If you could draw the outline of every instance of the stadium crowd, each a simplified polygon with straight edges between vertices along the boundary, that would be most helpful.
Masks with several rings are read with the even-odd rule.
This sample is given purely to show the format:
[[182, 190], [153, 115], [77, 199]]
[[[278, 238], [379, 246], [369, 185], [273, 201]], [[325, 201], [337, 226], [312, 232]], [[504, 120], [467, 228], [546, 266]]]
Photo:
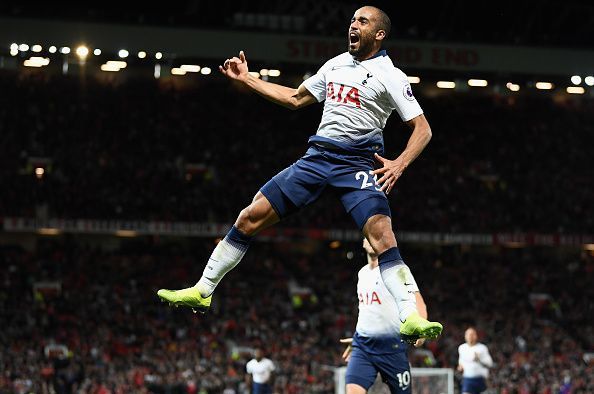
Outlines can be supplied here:
[[[46, 218], [85, 218], [232, 222], [241, 208], [247, 205], [259, 187], [305, 152], [307, 138], [316, 131], [321, 111], [320, 105], [293, 112], [280, 108], [215, 76], [200, 79], [188, 89], [168, 80], [154, 81], [145, 77], [110, 83], [91, 78], [34, 73], [0, 73], [0, 111], [0, 143], [4, 148], [0, 160], [0, 215]], [[475, 232], [511, 231], [594, 234], [594, 218], [589, 211], [594, 195], [590, 166], [590, 148], [594, 143], [593, 100], [584, 99], [565, 101], [528, 93], [513, 97], [495, 93], [483, 94], [467, 92], [423, 95], [420, 87], [415, 91], [433, 128], [433, 138], [428, 147], [400, 179], [391, 199], [396, 228], [412, 231]], [[290, 220], [287, 225], [320, 227], [355, 226], [329, 191], [326, 198]], [[394, 113], [385, 131], [388, 158], [401, 152], [410, 134]], [[34, 174], [37, 167], [44, 169], [42, 174]]]
[[[194, 315], [187, 309], [170, 308], [156, 300], [155, 289], [170, 284], [189, 284], [198, 277], [215, 240], [181, 240], [141, 239], [129, 240], [116, 249], [94, 246], [72, 236], [59, 239], [39, 238], [34, 251], [5, 242], [0, 249], [0, 346], [0, 393], [227, 393], [247, 393], [244, 381], [245, 365], [253, 348], [260, 345], [277, 365], [275, 393], [334, 393], [333, 367], [342, 365], [339, 338], [352, 334], [356, 317], [356, 272], [365, 263], [358, 244], [344, 244], [334, 250], [325, 244], [256, 242], [242, 263], [226, 277], [216, 293], [212, 310], [206, 315]], [[417, 278], [433, 319], [442, 321], [446, 329], [442, 338], [425, 346], [434, 356], [411, 357], [417, 366], [457, 367], [457, 347], [463, 340], [463, 330], [472, 323], [479, 329], [480, 340], [488, 345], [495, 362], [489, 384], [492, 392], [511, 394], [593, 393], [594, 389], [594, 361], [584, 362], [585, 352], [594, 350], [593, 320], [594, 312], [594, 259], [590, 253], [552, 253], [548, 248], [504, 249], [461, 248], [457, 246], [417, 247], [404, 245], [403, 251]]]

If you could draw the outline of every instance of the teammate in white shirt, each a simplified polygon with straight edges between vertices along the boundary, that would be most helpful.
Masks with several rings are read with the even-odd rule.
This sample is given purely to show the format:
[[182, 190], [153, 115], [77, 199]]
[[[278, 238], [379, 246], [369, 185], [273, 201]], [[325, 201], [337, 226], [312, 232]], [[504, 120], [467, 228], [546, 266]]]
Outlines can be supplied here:
[[[157, 293], [163, 300], [175, 305], [184, 305], [203, 312], [209, 308], [213, 291], [224, 275], [239, 263], [246, 252], [254, 235], [300, 209], [316, 201], [326, 189], [332, 190], [340, 199], [345, 209], [352, 217], [377, 254], [382, 278], [389, 292], [395, 298], [402, 324], [401, 333], [409, 342], [421, 337], [435, 338], [442, 332], [442, 324], [428, 321], [419, 316], [414, 295], [410, 293], [404, 277], [411, 275], [399, 252], [391, 221], [391, 213], [386, 194], [390, 192], [403, 172], [422, 151], [431, 138], [431, 129], [404, 73], [394, 66], [381, 45], [391, 29], [390, 18], [377, 7], [365, 6], [355, 11], [348, 30], [348, 51], [327, 61], [316, 74], [305, 81], [296, 89], [268, 82], [250, 75], [244, 51], [237, 56], [227, 60], [219, 68], [223, 75], [241, 83], [268, 100], [291, 109], [296, 109], [325, 100], [323, 115], [316, 134], [309, 139], [309, 148], [302, 158], [275, 176], [260, 189], [249, 206], [242, 210], [228, 234], [215, 248], [198, 283], [192, 287], [175, 291], [162, 289]], [[392, 160], [383, 157], [383, 129], [389, 116], [395, 110], [413, 131], [404, 152]], [[382, 167], [374, 170], [376, 162]]]
[[486, 380], [488, 377], [489, 370], [494, 364], [487, 347], [483, 344], [478, 342], [478, 336], [475, 328], [469, 327], [465, 332], [465, 343], [460, 345], [458, 348], [459, 357], [458, 362], [458, 371], [463, 372], [462, 389], [462, 393], [474, 394], [478, 394], [486, 390]]
[[[378, 256], [367, 240], [363, 240], [363, 247], [366, 252], [368, 264], [362, 267], [358, 274], [357, 293], [359, 301], [359, 311], [355, 334], [353, 338], [341, 339], [341, 342], [348, 345], [342, 356], [348, 363], [346, 375], [347, 394], [365, 394], [374, 383], [378, 374], [389, 388], [391, 393], [411, 393], [410, 365], [407, 356], [407, 346], [400, 337], [400, 330], [401, 324], [394, 299], [384, 285], [378, 268]], [[419, 314], [427, 319], [427, 312], [426, 305], [412, 276], [406, 279], [409, 284], [409, 291], [416, 297]], [[424, 337], [416, 341], [415, 346], [421, 346], [424, 341]]]
[[248, 385], [251, 385], [252, 389], [251, 394], [271, 394], [274, 381], [275, 364], [269, 359], [264, 357], [262, 349], [259, 348], [255, 350], [253, 359], [246, 364], [246, 371], [247, 373], [246, 378]]

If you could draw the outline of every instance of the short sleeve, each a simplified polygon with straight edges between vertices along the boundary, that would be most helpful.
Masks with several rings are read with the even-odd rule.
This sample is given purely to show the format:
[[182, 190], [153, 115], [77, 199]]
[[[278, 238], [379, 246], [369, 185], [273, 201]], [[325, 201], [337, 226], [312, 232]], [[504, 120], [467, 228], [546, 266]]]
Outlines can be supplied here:
[[269, 369], [271, 372], [275, 370], [276, 368], [274, 363], [270, 360], [269, 361]]
[[308, 91], [315, 97], [318, 102], [325, 100], [326, 94], [326, 77], [325, 75], [326, 71], [323, 66], [317, 73], [309, 78], [302, 83]]
[[408, 121], [422, 114], [423, 111], [413, 94], [411, 86], [405, 74], [399, 70], [395, 68], [393, 75], [392, 73], [388, 76], [386, 86], [389, 100], [403, 121]]
[[252, 366], [253, 364], [250, 360], [246, 365], [246, 371], [248, 374], [252, 374], [253, 373]]

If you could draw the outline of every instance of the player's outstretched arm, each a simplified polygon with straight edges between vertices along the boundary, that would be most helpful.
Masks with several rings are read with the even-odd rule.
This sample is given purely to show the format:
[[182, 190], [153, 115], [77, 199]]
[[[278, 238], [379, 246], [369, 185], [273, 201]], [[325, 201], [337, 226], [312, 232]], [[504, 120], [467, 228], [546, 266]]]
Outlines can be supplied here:
[[264, 81], [249, 74], [247, 61], [244, 52], [240, 50], [239, 57], [234, 57], [230, 59], [226, 59], [223, 65], [219, 67], [219, 71], [224, 75], [231, 79], [241, 82], [260, 95], [268, 100], [293, 110], [298, 109], [318, 101], [314, 97], [302, 84], [296, 89]]
[[423, 150], [431, 138], [432, 134], [431, 129], [424, 115], [422, 114], [406, 122], [408, 126], [412, 128], [412, 133], [405, 149], [395, 160], [390, 160], [380, 156], [376, 152], [375, 157], [382, 164], [382, 168], [375, 170], [373, 174], [380, 174], [381, 178], [376, 182], [381, 185], [380, 190], [389, 193], [394, 186], [396, 181], [410, 164]]

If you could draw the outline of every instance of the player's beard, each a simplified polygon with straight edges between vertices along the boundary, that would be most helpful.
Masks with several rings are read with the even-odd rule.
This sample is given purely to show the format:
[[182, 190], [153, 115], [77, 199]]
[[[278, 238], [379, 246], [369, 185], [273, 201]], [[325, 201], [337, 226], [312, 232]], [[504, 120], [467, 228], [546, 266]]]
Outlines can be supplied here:
[[348, 51], [351, 55], [357, 59], [365, 58], [371, 53], [373, 49], [374, 37], [370, 35], [369, 36], [361, 35], [359, 39], [359, 44], [358, 48], [351, 48], [350, 44], [351, 44], [349, 39]]

